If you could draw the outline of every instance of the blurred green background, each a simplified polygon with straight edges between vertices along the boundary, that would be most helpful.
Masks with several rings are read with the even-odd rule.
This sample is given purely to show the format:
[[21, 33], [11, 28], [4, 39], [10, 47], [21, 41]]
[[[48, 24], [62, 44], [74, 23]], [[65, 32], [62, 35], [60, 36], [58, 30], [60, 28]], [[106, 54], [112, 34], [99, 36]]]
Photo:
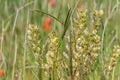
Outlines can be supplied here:
[[[1, 40], [0, 46], [1, 44], [0, 52], [0, 56], [1, 64], [0, 68], [5, 70], [5, 80], [12, 80], [13, 73], [14, 75], [14, 80], [22, 80], [23, 74], [22, 76], [22, 72], [26, 65], [27, 66], [32, 66], [35, 60], [33, 56], [32, 51], [27, 48], [25, 50], [25, 45], [27, 44], [25, 40], [26, 32], [26, 30], [29, 24], [31, 24], [38, 25], [41, 31], [41, 35], [43, 31], [42, 26], [44, 23], [45, 18], [50, 17], [47, 15], [43, 14], [32, 11], [34, 9], [41, 10], [54, 16], [60, 20], [60, 21], [64, 22], [66, 18], [69, 8], [73, 6], [73, 4], [77, 2], [77, 0], [56, 0], [56, 7], [51, 7], [49, 3], [50, 0], [0, 0], [0, 42]], [[88, 11], [89, 12], [93, 10], [94, 8], [98, 10], [103, 9], [104, 13], [104, 16], [102, 20], [104, 26], [105, 25], [106, 26], [105, 30], [104, 39], [104, 46], [103, 55], [108, 57], [111, 56], [112, 49], [115, 44], [120, 44], [119, 38], [120, 36], [120, 0], [80, 0], [80, 4], [84, 6]], [[58, 21], [54, 20], [54, 21], [52, 25], [52, 30], [54, 30], [60, 34], [60, 36], [64, 28], [63, 27]], [[24, 80], [34, 80], [31, 78], [35, 75], [31, 75], [32, 71], [30, 70], [32, 69], [26, 68], [26, 79]], [[116, 70], [117, 72], [115, 73], [118, 78], [119, 75], [120, 77], [120, 64], [119, 65], [118, 63]], [[101, 36], [102, 38], [102, 33], [104, 29], [105, 28], [101, 27]], [[115, 80], [119, 80], [120, 79], [116, 78]], [[25, 58], [25, 62], [24, 64], [24, 60]], [[119, 59], [119, 64], [120, 62], [120, 60]], [[93, 79], [92, 79], [90, 80], [95, 80]], [[15, 58], [16, 56], [16, 60]]]

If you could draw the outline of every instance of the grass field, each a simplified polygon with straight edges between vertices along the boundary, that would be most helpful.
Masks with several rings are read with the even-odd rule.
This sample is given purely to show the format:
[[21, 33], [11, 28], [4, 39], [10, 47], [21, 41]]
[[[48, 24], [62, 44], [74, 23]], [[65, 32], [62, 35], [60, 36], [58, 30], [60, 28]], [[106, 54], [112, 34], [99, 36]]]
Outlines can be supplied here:
[[0, 80], [120, 80], [120, 0], [0, 0]]

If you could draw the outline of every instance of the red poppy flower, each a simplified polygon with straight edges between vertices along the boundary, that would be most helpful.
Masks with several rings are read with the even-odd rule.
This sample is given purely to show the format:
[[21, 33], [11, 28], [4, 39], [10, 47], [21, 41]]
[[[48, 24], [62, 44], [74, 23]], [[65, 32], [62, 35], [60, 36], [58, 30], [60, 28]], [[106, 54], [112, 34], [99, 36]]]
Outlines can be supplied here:
[[51, 5], [49, 6], [56, 7], [56, 1], [54, 0], [50, 0], [49, 4]]
[[51, 25], [52, 21], [52, 19], [50, 18], [46, 18], [45, 23]]
[[51, 30], [52, 19], [50, 18], [46, 18], [45, 21], [44, 25], [42, 26], [43, 30], [47, 31], [48, 32], [52, 31]]
[[0, 77], [4, 77], [4, 70], [0, 70]]
[[45, 23], [42, 28], [46, 31], [49, 32], [51, 31], [51, 26], [49, 24]]

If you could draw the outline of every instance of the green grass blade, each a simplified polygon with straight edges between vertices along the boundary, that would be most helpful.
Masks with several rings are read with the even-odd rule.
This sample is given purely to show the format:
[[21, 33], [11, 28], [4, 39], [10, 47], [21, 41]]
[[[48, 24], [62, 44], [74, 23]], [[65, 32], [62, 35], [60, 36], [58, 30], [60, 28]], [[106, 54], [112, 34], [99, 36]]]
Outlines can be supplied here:
[[65, 34], [67, 30], [69, 25], [70, 25], [70, 18], [73, 14], [75, 12], [75, 8], [76, 9], [78, 4], [80, 0], [78, 0], [76, 4], [74, 4], [73, 8], [70, 8], [67, 15], [64, 25], [64, 31], [62, 37], [63, 40]]
[[65, 24], [57, 18], [48, 13], [45, 12], [41, 10], [31, 10], [33, 11], [42, 13], [47, 15], [51, 17], [63, 25]]
[[64, 31], [62, 36], [62, 40], [63, 39], [66, 32], [68, 28], [70, 22], [71, 12], [72, 9], [70, 8], [67, 15], [64, 25]]

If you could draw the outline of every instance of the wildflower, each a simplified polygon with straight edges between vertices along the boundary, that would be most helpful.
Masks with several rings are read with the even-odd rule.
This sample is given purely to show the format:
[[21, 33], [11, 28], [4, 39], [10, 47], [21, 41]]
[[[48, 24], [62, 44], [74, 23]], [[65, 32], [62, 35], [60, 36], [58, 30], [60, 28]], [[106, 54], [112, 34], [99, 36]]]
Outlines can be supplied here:
[[54, 0], [50, 0], [49, 5], [50, 3], [50, 6], [55, 8], [56, 6], [56, 1]]
[[46, 31], [48, 32], [52, 31], [51, 30], [52, 19], [51, 18], [47, 18], [46, 17], [45, 22], [42, 28]]
[[4, 70], [0, 70], [0, 77], [4, 77]]
[[52, 21], [52, 19], [50, 18], [46, 18], [45, 23], [51, 25]]
[[46, 31], [49, 32], [51, 31], [51, 26], [49, 24], [45, 23], [42, 28]]

